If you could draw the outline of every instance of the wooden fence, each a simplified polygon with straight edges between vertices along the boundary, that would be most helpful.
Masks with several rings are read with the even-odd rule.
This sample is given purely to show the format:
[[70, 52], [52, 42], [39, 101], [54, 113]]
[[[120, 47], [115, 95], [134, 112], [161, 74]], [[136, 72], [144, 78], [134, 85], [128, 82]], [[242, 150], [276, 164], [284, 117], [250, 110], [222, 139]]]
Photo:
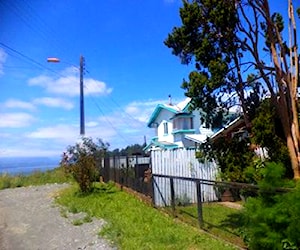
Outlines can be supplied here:
[[[195, 157], [196, 149], [173, 149], [175, 150], [151, 151], [151, 163], [153, 178], [153, 201], [156, 206], [170, 206], [172, 201], [171, 194], [173, 191], [175, 194], [175, 199], [176, 203], [197, 203], [198, 199], [197, 190], [197, 186], [194, 181], [190, 181], [187, 179], [174, 179], [172, 185], [174, 189], [171, 193], [171, 187], [170, 178], [161, 177], [156, 175], [161, 175], [176, 176], [209, 180], [215, 181], [218, 170], [217, 165], [213, 162], [200, 163], [198, 159]], [[201, 184], [201, 196], [202, 202], [213, 201], [217, 200], [216, 192], [213, 186]]]

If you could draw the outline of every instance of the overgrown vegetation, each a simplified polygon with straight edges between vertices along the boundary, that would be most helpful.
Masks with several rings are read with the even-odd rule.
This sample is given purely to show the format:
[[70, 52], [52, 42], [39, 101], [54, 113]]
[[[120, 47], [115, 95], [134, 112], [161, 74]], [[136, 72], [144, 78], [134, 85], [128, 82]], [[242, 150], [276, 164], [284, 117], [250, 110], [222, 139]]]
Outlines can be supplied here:
[[69, 146], [66, 153], [63, 154], [62, 165], [66, 172], [71, 174], [79, 185], [82, 192], [86, 193], [92, 191], [93, 183], [94, 181], [99, 180], [100, 172], [105, 154], [106, 151], [109, 145], [105, 143], [99, 138], [95, 143], [91, 138], [83, 137], [80, 142], [77, 143], [73, 146]]
[[[251, 110], [253, 119], [251, 120], [252, 124], [252, 132], [251, 137], [247, 136], [242, 137], [238, 135], [232, 136], [223, 136], [213, 140], [209, 140], [198, 147], [198, 154], [199, 160], [203, 159], [216, 160], [220, 169], [220, 178], [225, 181], [242, 182], [257, 184], [262, 178], [261, 171], [267, 161], [281, 163], [286, 167], [285, 177], [292, 178], [293, 174], [287, 148], [284, 142], [284, 135], [282, 127], [272, 105], [270, 105], [270, 99], [263, 100], [258, 107], [254, 106]], [[257, 155], [254, 151], [258, 144], [260, 148], [262, 155]]]
[[27, 186], [34, 185], [42, 185], [50, 183], [62, 183], [71, 182], [73, 179], [70, 175], [66, 174], [63, 168], [59, 167], [52, 170], [48, 170], [44, 172], [38, 171], [35, 172], [29, 175], [20, 174], [18, 175], [14, 175], [4, 174], [0, 175], [0, 189], [11, 188]]
[[[242, 223], [241, 218], [242, 214], [241, 210], [224, 206], [215, 202], [210, 203], [202, 203], [203, 220], [204, 222], [203, 229], [212, 234], [217, 236], [218, 238], [223, 239], [233, 244], [241, 247], [245, 247], [242, 236]], [[197, 229], [199, 227], [198, 214], [197, 206], [195, 204], [186, 206], [178, 205], [175, 210], [176, 217], [188, 224], [193, 226]], [[173, 214], [172, 208], [166, 208], [167, 213]]]
[[57, 201], [60, 204], [69, 207], [76, 208], [76, 211], [80, 211], [85, 212], [92, 216], [99, 218], [104, 218], [108, 223], [100, 234], [107, 237], [121, 249], [199, 249], [234, 249], [233, 247], [221, 241], [211, 237], [177, 221], [170, 217], [165, 215], [141, 202], [131, 195], [117, 189], [112, 183], [108, 184], [97, 184], [94, 188], [93, 192], [89, 194], [83, 194], [75, 185], [61, 193]]
[[299, 226], [300, 216], [300, 187], [299, 182], [296, 188], [288, 192], [279, 193], [275, 191], [277, 188], [288, 187], [293, 187], [295, 183], [283, 178], [285, 169], [281, 164], [272, 163], [268, 163], [263, 170], [263, 174], [264, 178], [259, 182], [260, 190], [258, 197], [248, 199], [245, 205], [245, 210], [243, 215], [245, 234], [245, 239], [251, 249], [300, 249], [300, 230]]
[[[174, 27], [165, 41], [166, 46], [172, 49], [172, 53], [180, 58], [182, 63], [194, 65], [194, 69], [189, 75], [188, 79], [183, 81], [182, 86], [185, 90], [185, 94], [192, 98], [193, 109], [199, 108], [204, 111], [202, 117], [207, 126], [213, 127], [216, 120], [221, 121], [223, 116], [232, 106], [240, 105], [247, 130], [251, 135], [251, 109], [260, 99], [264, 99], [268, 95], [271, 99], [270, 103], [276, 112], [283, 131], [283, 137], [289, 156], [294, 179], [300, 178], [299, 115], [297, 88], [299, 84], [299, 66], [295, 12], [292, 0], [285, 1], [288, 10], [285, 19], [281, 9], [277, 9], [274, 2], [267, 0], [244, 0], [240, 1], [228, 0], [215, 0], [211, 1], [199, 0], [197, 1], [183, 1], [183, 5], [180, 9], [180, 16], [182, 23], [179, 27]], [[284, 20], [288, 20], [286, 26]], [[261, 41], [265, 41], [264, 45]]]
[[251, 167], [257, 163], [257, 157], [254, 152], [254, 151], [250, 149], [250, 142], [248, 138], [243, 138], [243, 139], [236, 137], [230, 138], [222, 137], [213, 142], [209, 140], [207, 142], [200, 145], [198, 150], [201, 153], [199, 160], [203, 159], [216, 160], [217, 163], [220, 169], [220, 173], [219, 175], [220, 179], [225, 181], [240, 182], [251, 182], [253, 178], [246, 174], [246, 172]]

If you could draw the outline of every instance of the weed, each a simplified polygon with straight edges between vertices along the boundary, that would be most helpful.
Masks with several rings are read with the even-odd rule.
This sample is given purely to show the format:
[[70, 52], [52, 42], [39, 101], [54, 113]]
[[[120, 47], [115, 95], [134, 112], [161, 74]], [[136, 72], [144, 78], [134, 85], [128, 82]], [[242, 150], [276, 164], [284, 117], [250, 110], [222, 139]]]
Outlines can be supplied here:
[[62, 208], [61, 207], [60, 212], [61, 216], [65, 218], [68, 218], [67, 211], [66, 209]]
[[86, 215], [83, 219], [84, 224], [85, 223], [89, 223], [93, 221], [91, 217], [92, 216]]
[[77, 220], [73, 220], [72, 224], [75, 226], [79, 226], [83, 224], [83, 221], [79, 219], [75, 219]]

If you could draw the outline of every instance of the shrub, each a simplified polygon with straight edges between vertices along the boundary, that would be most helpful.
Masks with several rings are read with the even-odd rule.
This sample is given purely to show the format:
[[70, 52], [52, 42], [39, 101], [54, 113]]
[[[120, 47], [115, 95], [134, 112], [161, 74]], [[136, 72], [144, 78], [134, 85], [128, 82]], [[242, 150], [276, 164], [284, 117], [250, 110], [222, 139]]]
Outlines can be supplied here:
[[7, 174], [2, 174], [0, 177], [0, 190], [3, 189], [10, 188], [11, 186], [11, 179], [9, 175]]
[[83, 137], [81, 141], [77, 143], [73, 146], [69, 146], [66, 153], [64, 153], [61, 163], [65, 169], [67, 173], [71, 173], [75, 180], [79, 185], [81, 191], [84, 193], [90, 192], [92, 189], [94, 181], [99, 179], [99, 173], [101, 166], [103, 158], [108, 147], [108, 144], [103, 142], [100, 138], [96, 143], [91, 138], [87, 138]]
[[259, 182], [259, 195], [255, 198], [248, 198], [243, 215], [245, 231], [245, 238], [247, 239], [250, 249], [299, 249], [300, 245], [300, 229], [298, 225], [299, 224], [300, 206], [300, 185], [289, 192], [279, 192], [277, 191], [279, 187], [291, 187], [292, 183], [283, 179], [285, 169], [281, 164], [271, 163], [267, 163], [265, 168], [263, 170], [263, 180]]

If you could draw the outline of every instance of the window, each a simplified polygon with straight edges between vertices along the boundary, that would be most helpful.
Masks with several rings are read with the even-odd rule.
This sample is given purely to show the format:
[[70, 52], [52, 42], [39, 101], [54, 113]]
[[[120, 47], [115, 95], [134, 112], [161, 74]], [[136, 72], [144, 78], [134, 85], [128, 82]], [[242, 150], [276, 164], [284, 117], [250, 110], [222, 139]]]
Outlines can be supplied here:
[[193, 118], [191, 117], [179, 117], [173, 120], [173, 130], [186, 130], [193, 129]]
[[164, 129], [164, 134], [168, 134], [168, 123], [166, 122], [163, 123]]

